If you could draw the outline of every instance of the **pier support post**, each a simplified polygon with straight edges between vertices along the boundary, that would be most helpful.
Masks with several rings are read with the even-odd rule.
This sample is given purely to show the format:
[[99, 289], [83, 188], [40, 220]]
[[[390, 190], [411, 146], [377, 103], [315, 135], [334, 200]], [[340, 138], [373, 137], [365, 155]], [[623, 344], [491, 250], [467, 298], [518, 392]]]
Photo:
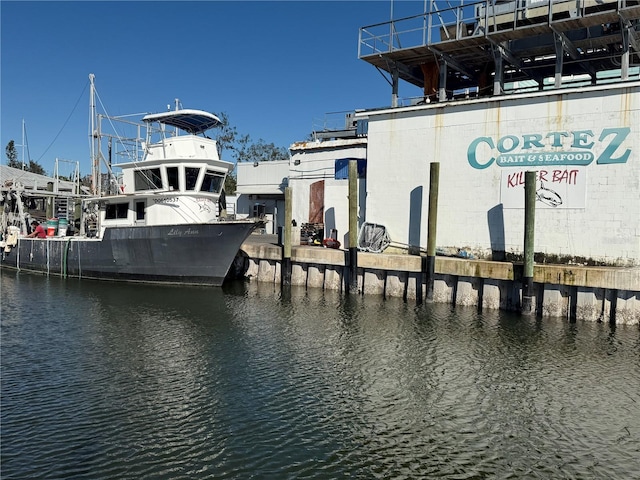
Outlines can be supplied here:
[[562, 77], [564, 54], [564, 47], [562, 37], [555, 32], [553, 36], [554, 40], [554, 45], [556, 58], [555, 67], [554, 88], [561, 88], [562, 84]]
[[438, 102], [445, 102], [447, 99], [446, 85], [447, 75], [447, 65], [445, 61], [441, 59], [440, 64], [439, 84], [438, 95]]
[[502, 53], [497, 47], [493, 49], [493, 53], [495, 68], [494, 80], [493, 95], [498, 96], [502, 94], [504, 90], [504, 65]]
[[397, 64], [393, 63], [392, 74], [392, 107], [394, 108], [398, 106], [398, 97], [399, 75], [399, 70]]
[[435, 274], [436, 241], [437, 219], [439, 181], [439, 172], [440, 162], [431, 162], [430, 167], [429, 206], [428, 207], [428, 229], [426, 267], [426, 297], [427, 301], [433, 301], [434, 280]]
[[348, 167], [348, 193], [349, 215], [349, 277], [348, 281], [347, 292], [352, 293], [357, 293], [357, 248], [358, 226], [358, 194], [357, 163], [357, 159], [350, 159]]
[[621, 71], [621, 80], [625, 81], [629, 79], [630, 55], [630, 36], [634, 34], [630, 31], [632, 27], [630, 21], [622, 21], [622, 26], [621, 30], [622, 38], [622, 50], [620, 63]]
[[282, 263], [281, 282], [283, 286], [291, 286], [291, 276], [292, 268], [291, 264], [292, 244], [292, 192], [291, 187], [287, 186], [285, 189], [285, 213], [284, 236], [282, 258]]
[[527, 171], [525, 174], [525, 188], [524, 237], [524, 265], [522, 285], [522, 297], [521, 312], [525, 315], [531, 315], [535, 314], [535, 306], [533, 299], [534, 249], [535, 206], [536, 198], [536, 171]]

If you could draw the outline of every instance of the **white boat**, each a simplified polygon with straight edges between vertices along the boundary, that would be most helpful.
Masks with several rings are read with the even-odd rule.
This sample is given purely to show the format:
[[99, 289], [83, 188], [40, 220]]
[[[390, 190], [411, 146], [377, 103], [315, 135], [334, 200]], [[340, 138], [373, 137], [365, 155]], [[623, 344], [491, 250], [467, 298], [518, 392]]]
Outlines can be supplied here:
[[[100, 174], [99, 161], [104, 159], [100, 151], [100, 119], [92, 129], [97, 148], [91, 147], [94, 166], [92, 193], [87, 195], [27, 190], [16, 181], [2, 187], [3, 214], [2, 267], [68, 277], [159, 283], [218, 286], [222, 284], [242, 244], [255, 229], [264, 225], [261, 219], [232, 219], [225, 215], [223, 187], [226, 175], [233, 169], [233, 164], [220, 159], [217, 142], [204, 134], [221, 124], [219, 117], [204, 111], [185, 108], [143, 116], [128, 162], [116, 164], [122, 174], [109, 173], [109, 185], [102, 189], [104, 175]], [[26, 238], [29, 206], [38, 198], [58, 206], [58, 221], [68, 223], [75, 234], [49, 235], [46, 239]], [[91, 76], [92, 106], [95, 111], [93, 75]]]

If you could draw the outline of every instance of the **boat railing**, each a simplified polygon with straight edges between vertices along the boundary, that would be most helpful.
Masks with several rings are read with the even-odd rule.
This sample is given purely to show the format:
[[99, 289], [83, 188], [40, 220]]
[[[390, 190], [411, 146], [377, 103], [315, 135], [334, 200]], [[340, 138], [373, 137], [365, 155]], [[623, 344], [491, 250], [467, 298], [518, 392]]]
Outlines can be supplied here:
[[[106, 160], [109, 165], [115, 166], [119, 163], [119, 159], [125, 159], [122, 163], [142, 160], [144, 153], [143, 145], [144, 141], [143, 130], [146, 126], [141, 123], [126, 118], [115, 116], [110, 116], [98, 114], [97, 130], [95, 134], [98, 138], [98, 148], [100, 157]], [[108, 131], [103, 130], [103, 126], [106, 122], [110, 127]], [[107, 141], [106, 154], [104, 153], [105, 147], [102, 142]]]

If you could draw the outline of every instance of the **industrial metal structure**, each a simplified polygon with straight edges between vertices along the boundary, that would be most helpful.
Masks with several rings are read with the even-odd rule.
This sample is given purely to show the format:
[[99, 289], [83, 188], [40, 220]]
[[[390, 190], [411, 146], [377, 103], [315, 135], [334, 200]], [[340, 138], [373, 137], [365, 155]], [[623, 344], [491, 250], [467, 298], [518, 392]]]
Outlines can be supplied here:
[[425, 0], [423, 13], [360, 28], [358, 57], [390, 75], [392, 88], [392, 106], [397, 106], [398, 80], [403, 80], [424, 89], [424, 102], [442, 101], [471, 92], [479, 96], [497, 95], [525, 88], [532, 90], [570, 86], [568, 80], [578, 75], [581, 81], [593, 85], [614, 80], [627, 80], [637, 75], [634, 66], [640, 65], [640, 0], [510, 0], [458, 1]]

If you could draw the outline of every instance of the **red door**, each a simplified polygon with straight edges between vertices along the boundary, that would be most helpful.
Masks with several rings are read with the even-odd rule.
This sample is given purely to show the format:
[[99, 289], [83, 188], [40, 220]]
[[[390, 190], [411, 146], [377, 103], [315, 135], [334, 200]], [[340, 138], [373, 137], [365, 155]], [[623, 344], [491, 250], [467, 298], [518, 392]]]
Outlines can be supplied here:
[[324, 221], [324, 180], [323, 180], [310, 184], [309, 214], [309, 218], [308, 222], [312, 224], [322, 224]]

